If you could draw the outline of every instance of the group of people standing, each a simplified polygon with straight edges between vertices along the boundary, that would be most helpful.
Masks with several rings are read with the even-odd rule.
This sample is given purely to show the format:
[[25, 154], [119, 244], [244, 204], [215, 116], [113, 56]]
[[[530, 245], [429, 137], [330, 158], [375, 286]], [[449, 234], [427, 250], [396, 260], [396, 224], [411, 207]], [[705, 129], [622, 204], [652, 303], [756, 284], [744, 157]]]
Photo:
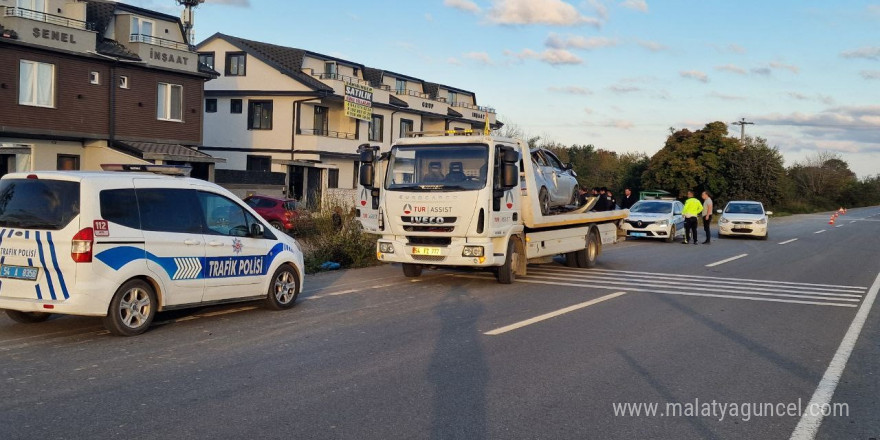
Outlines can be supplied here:
[[682, 213], [685, 218], [685, 238], [683, 244], [693, 243], [694, 245], [698, 244], [697, 230], [698, 218], [702, 216], [705, 235], [704, 244], [710, 244], [711, 238], [710, 227], [712, 219], [713, 206], [713, 202], [708, 191], [703, 191], [701, 195], [703, 201], [702, 203], [694, 197], [694, 191], [688, 191], [687, 196]]
[[628, 209], [639, 200], [628, 187], [624, 191], [624, 196], [619, 204], [611, 190], [606, 187], [595, 187], [589, 190], [585, 187], [579, 187], [579, 205], [585, 205], [590, 197], [598, 198], [591, 211], [608, 211], [618, 209]]

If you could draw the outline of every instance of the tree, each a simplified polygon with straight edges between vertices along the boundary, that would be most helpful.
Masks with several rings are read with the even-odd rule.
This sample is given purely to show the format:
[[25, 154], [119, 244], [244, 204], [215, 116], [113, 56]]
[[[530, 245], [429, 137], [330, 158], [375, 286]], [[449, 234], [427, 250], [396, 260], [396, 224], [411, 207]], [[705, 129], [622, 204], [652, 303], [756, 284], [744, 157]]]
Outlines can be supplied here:
[[766, 139], [747, 137], [745, 143], [741, 149], [731, 152], [727, 166], [728, 190], [726, 194], [719, 196], [719, 200], [757, 200], [769, 206], [775, 206], [781, 202], [785, 195], [782, 187], [785, 176], [784, 159], [777, 148], [768, 146]]
[[847, 163], [841, 159], [840, 155], [826, 151], [821, 151], [806, 157], [803, 161], [795, 163], [788, 171], [788, 175], [795, 184], [797, 193], [796, 197], [800, 197], [805, 199], [815, 206], [823, 208], [833, 208], [834, 206], [853, 201], [844, 196], [848, 193], [852, 195], [852, 187], [858, 184], [858, 180], [855, 174], [849, 168]]

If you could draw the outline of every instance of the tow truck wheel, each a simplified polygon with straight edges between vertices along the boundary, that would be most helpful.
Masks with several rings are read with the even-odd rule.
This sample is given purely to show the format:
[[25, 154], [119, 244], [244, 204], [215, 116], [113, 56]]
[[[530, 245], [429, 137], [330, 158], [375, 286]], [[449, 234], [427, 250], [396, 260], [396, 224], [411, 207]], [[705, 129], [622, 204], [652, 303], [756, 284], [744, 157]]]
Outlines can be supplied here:
[[403, 263], [402, 266], [404, 275], [411, 278], [418, 277], [422, 274], [422, 269], [423, 269], [421, 265], [415, 264]]
[[542, 215], [547, 215], [550, 211], [550, 198], [549, 193], [546, 187], [542, 187], [539, 193], [539, 200], [540, 208]]
[[583, 260], [579, 259], [579, 263], [580, 267], [587, 268], [595, 267], [601, 248], [598, 236], [595, 232], [591, 232], [588, 236], [586, 248], [578, 253], [583, 254]]
[[514, 282], [515, 278], [515, 270], [519, 263], [519, 258], [514, 241], [509, 241], [505, 262], [505, 263], [497, 269], [496, 276], [499, 283], [504, 284], [510, 284]]
[[10, 319], [19, 323], [24, 323], [26, 324], [43, 322], [47, 320], [51, 317], [51, 313], [35, 312], [26, 312], [11, 310], [4, 310]]
[[676, 228], [673, 224], [670, 229], [668, 235], [665, 240], [668, 244], [674, 241], [676, 233]]
[[104, 325], [111, 333], [121, 336], [132, 336], [140, 334], [146, 331], [155, 317], [157, 306], [156, 296], [152, 287], [145, 281], [138, 279], [133, 279], [122, 285], [115, 294], [110, 304], [107, 316], [104, 317]]
[[299, 293], [299, 284], [298, 275], [295, 269], [289, 265], [283, 263], [275, 272], [272, 277], [272, 280], [269, 286], [266, 299], [266, 304], [270, 309], [279, 310], [288, 309], [294, 306], [297, 297]]
[[568, 267], [580, 267], [578, 261], [578, 251], [573, 251], [575, 252], [570, 252], [565, 254], [565, 265]]

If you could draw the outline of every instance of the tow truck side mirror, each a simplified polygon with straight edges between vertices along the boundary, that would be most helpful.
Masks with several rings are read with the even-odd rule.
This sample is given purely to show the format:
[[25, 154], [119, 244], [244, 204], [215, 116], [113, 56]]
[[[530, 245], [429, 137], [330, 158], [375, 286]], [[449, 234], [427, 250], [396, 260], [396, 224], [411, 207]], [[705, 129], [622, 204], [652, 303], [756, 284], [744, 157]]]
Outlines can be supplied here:
[[359, 181], [360, 185], [368, 189], [372, 189], [374, 185], [374, 166], [372, 161], [361, 164], [359, 172]]
[[501, 177], [500, 182], [502, 187], [506, 190], [516, 187], [519, 183], [519, 156], [514, 148], [506, 147], [501, 147], [500, 150], [501, 165], [500, 169]]

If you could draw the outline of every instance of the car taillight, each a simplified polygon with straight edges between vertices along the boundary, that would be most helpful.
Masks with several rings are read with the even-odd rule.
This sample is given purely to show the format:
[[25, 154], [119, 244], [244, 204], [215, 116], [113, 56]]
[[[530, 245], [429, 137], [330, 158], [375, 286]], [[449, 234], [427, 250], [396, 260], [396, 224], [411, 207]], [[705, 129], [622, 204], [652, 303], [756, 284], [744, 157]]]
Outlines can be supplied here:
[[94, 239], [93, 228], [84, 228], [77, 233], [73, 238], [71, 244], [71, 257], [75, 262], [80, 263], [92, 262], [92, 250]]
[[291, 211], [285, 211], [284, 214], [285, 219], [289, 220], [293, 218], [295, 215], [295, 213]]

